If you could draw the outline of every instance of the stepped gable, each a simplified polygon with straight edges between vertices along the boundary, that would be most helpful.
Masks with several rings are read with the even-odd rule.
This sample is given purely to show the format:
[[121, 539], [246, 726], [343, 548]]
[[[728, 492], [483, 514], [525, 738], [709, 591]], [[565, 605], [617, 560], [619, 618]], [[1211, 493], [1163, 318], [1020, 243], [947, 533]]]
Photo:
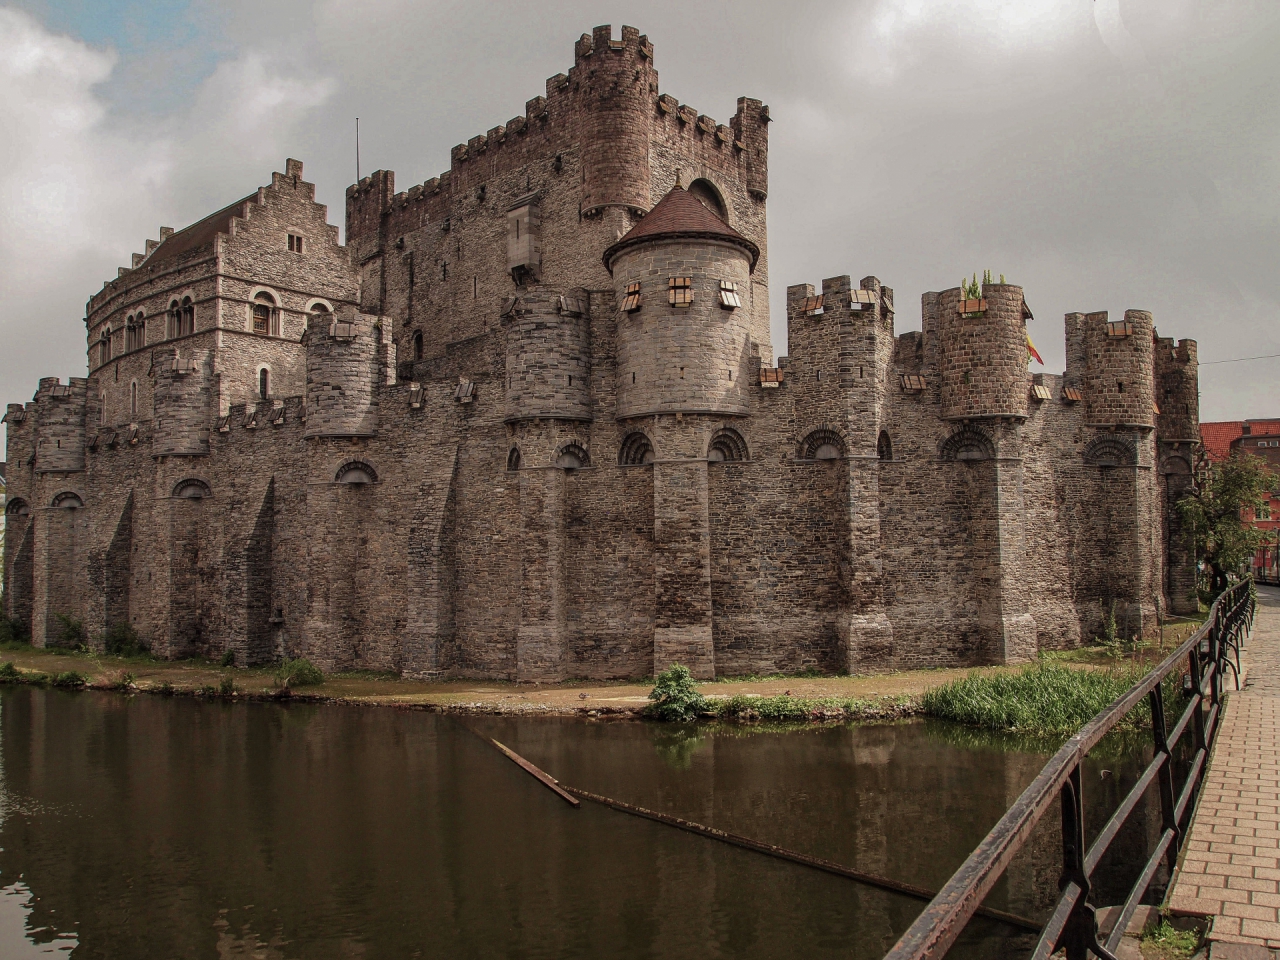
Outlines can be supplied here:
[[256, 192], [169, 236], [150, 255], [145, 262], [151, 264], [177, 258], [193, 250], [212, 244], [218, 233], [230, 234], [230, 220], [239, 216], [244, 204], [256, 198]]
[[612, 262], [620, 252], [639, 243], [657, 239], [712, 239], [732, 242], [750, 253], [753, 271], [759, 256], [759, 248], [732, 228], [699, 200], [678, 184], [630, 231], [605, 251], [603, 258], [604, 265], [612, 274]]

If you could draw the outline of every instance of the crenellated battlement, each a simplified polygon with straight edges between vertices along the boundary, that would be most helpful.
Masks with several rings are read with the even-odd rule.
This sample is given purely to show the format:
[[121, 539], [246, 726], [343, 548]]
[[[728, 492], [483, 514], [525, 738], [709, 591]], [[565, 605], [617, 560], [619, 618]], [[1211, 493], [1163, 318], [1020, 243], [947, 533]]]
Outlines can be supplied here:
[[1122, 320], [1111, 320], [1107, 311], [1084, 314], [1083, 335], [1085, 360], [1084, 387], [1087, 424], [1105, 427], [1154, 427], [1154, 322], [1151, 312], [1140, 310], [1125, 310]]
[[1199, 436], [1198, 346], [1196, 340], [1182, 339], [1175, 344], [1174, 339], [1156, 337], [1154, 350], [1155, 366], [1155, 402], [1157, 410], [1157, 431], [1161, 440], [1170, 441], [1194, 440]]

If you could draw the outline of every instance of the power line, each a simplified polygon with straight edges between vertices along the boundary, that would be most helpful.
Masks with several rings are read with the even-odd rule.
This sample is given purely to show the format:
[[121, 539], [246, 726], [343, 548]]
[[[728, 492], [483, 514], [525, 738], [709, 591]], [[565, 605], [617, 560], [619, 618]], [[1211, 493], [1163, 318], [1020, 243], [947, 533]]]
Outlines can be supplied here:
[[1214, 361], [1201, 361], [1199, 365], [1202, 366], [1226, 363], [1235, 362], [1240, 362], [1264, 359], [1270, 359], [1280, 357], [1280, 353], [1273, 355], [1266, 355], [1254, 357], [1236, 358]]

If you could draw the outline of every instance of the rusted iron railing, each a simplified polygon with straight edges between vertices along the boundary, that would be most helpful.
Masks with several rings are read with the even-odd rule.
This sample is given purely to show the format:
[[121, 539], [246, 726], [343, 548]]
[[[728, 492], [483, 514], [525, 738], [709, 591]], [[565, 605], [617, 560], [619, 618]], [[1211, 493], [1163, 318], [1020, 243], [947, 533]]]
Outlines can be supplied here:
[[[1223, 593], [1213, 605], [1207, 621], [1160, 664], [1064, 744], [886, 956], [885, 960], [942, 960], [1017, 853], [1024, 847], [1041, 817], [1060, 799], [1062, 822], [1063, 865], [1059, 899], [1030, 957], [1043, 960], [1062, 948], [1068, 960], [1086, 960], [1090, 956], [1113, 960], [1122, 935], [1163, 861], [1173, 870], [1218, 726], [1224, 676], [1230, 670], [1239, 689], [1241, 645], [1253, 623], [1254, 603], [1251, 580], [1245, 580]], [[1086, 754], [1144, 698], [1149, 698], [1155, 751], [1151, 763], [1086, 850], [1081, 770]], [[1159, 789], [1163, 827], [1161, 836], [1130, 892], [1106, 942], [1100, 942], [1090, 891], [1091, 876], [1115, 837], [1153, 785]], [[1161, 683], [1186, 666], [1187, 707], [1171, 731], [1166, 728]], [[1188, 729], [1194, 737], [1194, 750], [1185, 780], [1175, 795], [1172, 752]]]

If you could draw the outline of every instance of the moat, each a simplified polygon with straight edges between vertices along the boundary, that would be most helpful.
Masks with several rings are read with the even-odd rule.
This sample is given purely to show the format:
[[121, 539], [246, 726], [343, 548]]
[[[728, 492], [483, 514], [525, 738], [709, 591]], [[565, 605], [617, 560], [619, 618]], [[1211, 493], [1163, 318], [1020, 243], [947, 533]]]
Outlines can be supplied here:
[[[496, 737], [567, 784], [921, 886], [939, 887], [1042, 766], [1048, 751], [932, 722], [818, 726], [795, 730], [450, 715], [324, 704], [236, 703], [15, 687], [0, 691], [0, 956], [16, 958], [55, 954], [111, 958], [510, 957], [881, 957], [921, 909], [921, 902], [591, 805], [572, 810], [475, 733]], [[1041, 823], [1040, 836], [1014, 864], [988, 905], [1039, 920], [1055, 895], [1059, 863], [1057, 823]], [[1086, 768], [1085, 782], [1102, 817], [1134, 780], [1139, 755], [1114, 749]], [[977, 919], [951, 957], [1024, 956], [1031, 938], [998, 922]], [[1151, 815], [1120, 842], [1102, 874], [1098, 903], [1125, 882], [1156, 826]]]

